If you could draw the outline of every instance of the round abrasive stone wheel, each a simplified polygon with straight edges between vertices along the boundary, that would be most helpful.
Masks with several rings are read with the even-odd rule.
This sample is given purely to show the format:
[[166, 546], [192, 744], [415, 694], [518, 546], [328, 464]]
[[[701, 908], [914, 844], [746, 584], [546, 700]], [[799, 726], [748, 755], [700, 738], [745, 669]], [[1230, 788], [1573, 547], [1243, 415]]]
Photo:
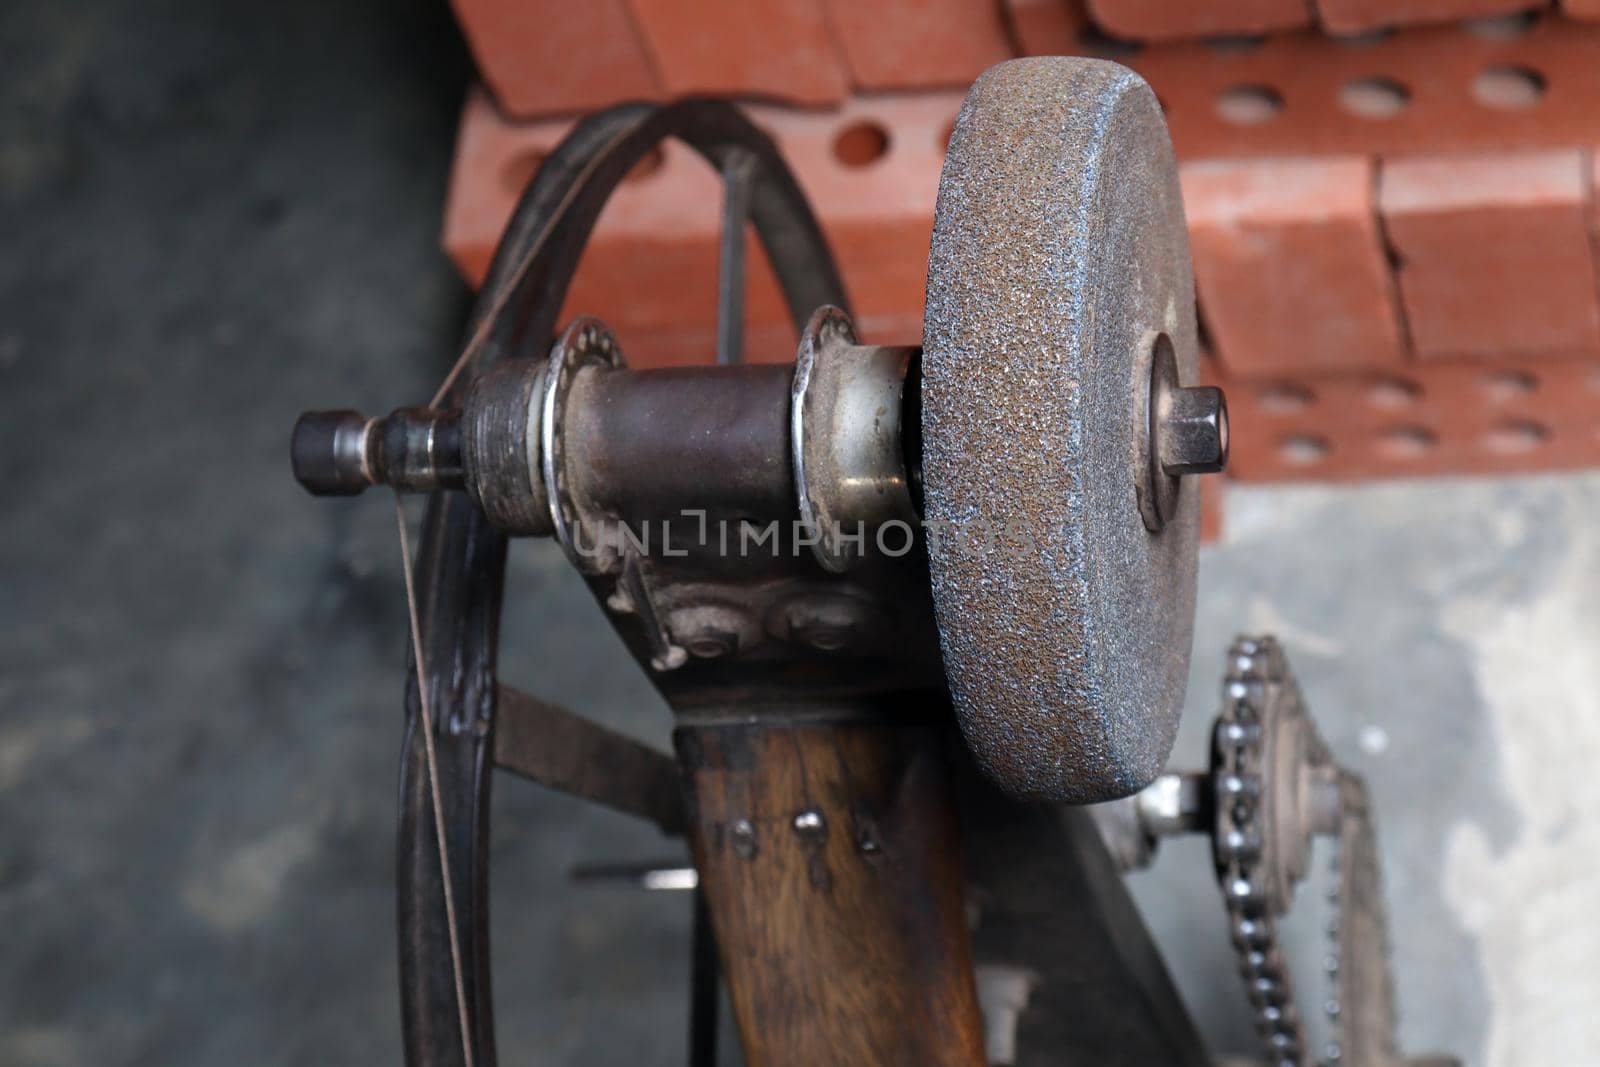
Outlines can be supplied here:
[[1088, 803], [1131, 794], [1159, 774], [1175, 737], [1191, 652], [1199, 517], [1195, 478], [1181, 479], [1169, 518], [1153, 533], [1141, 518], [1140, 495], [1149, 491], [1149, 388], [1152, 351], [1171, 345], [1184, 386], [1197, 378], [1197, 341], [1189, 251], [1174, 158], [1158, 102], [1141, 77], [1113, 63], [1079, 58], [1031, 58], [999, 64], [980, 78], [964, 100], [942, 173], [930, 260], [922, 369], [923, 472], [932, 582], [947, 677], [967, 741], [990, 776], [1017, 796]]

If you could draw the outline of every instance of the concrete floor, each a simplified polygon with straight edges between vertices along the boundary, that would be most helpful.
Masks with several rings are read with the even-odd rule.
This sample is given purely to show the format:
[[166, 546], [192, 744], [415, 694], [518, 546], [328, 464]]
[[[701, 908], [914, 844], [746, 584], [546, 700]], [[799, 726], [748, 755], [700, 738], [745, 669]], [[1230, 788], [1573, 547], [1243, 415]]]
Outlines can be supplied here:
[[[7, 1065], [398, 1063], [392, 868], [404, 607], [387, 502], [311, 502], [289, 480], [284, 442], [296, 412], [313, 405], [382, 409], [427, 395], [451, 352], [465, 296], [435, 245], [452, 131], [468, 67], [444, 6], [397, 0], [222, 6], [183, 0], [0, 7], [0, 449], [12, 458], [0, 535], [0, 1060]], [[1596, 575], [1600, 478], [1568, 477], [1348, 490], [1239, 491], [1230, 498], [1228, 543], [1206, 551], [1191, 709], [1175, 764], [1200, 765], [1224, 648], [1235, 629], [1271, 629], [1284, 638], [1332, 747], [1372, 778], [1381, 817], [1408, 1049], [1459, 1051], [1473, 1064], [1597, 1062], [1600, 933], [1589, 912], [1600, 886], [1600, 803]], [[498, 782], [494, 804], [495, 965], [504, 1061], [549, 1065], [681, 1063], [687, 910], [683, 896], [569, 885], [575, 863], [674, 856], [652, 831], [516, 781]], [[546, 545], [514, 552], [505, 657], [508, 679], [663, 743], [667, 714], [614, 643], [582, 587]], [[1194, 1007], [1222, 1049], [1248, 1049], [1204, 846], [1182, 841], [1132, 881]]]

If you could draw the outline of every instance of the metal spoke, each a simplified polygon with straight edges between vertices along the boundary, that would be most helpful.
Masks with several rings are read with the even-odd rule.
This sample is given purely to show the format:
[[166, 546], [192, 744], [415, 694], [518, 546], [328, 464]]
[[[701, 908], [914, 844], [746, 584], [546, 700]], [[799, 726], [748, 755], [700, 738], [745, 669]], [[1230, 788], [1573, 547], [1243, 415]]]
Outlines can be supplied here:
[[755, 158], [748, 152], [736, 150], [728, 153], [722, 168], [723, 197], [718, 290], [717, 347], [717, 363], [722, 366], [743, 362], [746, 283], [745, 261], [746, 231], [751, 205], [753, 180], [756, 167]]
[[633, 739], [607, 729], [567, 709], [503, 685], [498, 688], [494, 758], [496, 766], [552, 788], [656, 823], [666, 834], [682, 833], [684, 818], [678, 771], [673, 758]]

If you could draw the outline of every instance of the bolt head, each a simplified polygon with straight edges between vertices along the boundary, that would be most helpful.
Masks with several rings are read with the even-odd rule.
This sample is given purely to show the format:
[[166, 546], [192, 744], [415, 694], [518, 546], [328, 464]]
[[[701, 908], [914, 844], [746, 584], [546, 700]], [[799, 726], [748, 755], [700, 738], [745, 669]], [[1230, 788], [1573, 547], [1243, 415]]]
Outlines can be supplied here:
[[1172, 389], [1158, 427], [1158, 457], [1164, 472], [1171, 476], [1220, 472], [1226, 465], [1229, 446], [1229, 430], [1226, 400], [1222, 390], [1215, 387], [1203, 386]]

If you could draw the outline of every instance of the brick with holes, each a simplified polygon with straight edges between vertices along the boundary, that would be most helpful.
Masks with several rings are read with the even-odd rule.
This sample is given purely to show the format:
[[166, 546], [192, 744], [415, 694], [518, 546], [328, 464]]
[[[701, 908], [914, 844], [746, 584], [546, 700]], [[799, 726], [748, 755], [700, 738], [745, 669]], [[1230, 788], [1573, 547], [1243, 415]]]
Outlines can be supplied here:
[[845, 63], [829, 30], [821, 0], [627, 0], [635, 23], [668, 94], [707, 93], [770, 97], [802, 104], [836, 104], [849, 91]]
[[1587, 468], [1600, 463], [1600, 435], [1594, 434], [1594, 412], [1600, 401], [1600, 375], [1591, 364], [1570, 360], [1497, 360], [1490, 362], [1417, 363], [1397, 372], [1302, 377], [1267, 383], [1217, 380], [1228, 393], [1233, 434], [1228, 475], [1241, 481], [1350, 481], [1397, 477], [1528, 472]]
[[1096, 25], [1109, 36], [1144, 41], [1171, 41], [1191, 38], [1257, 34], [1299, 28], [1310, 24], [1310, 10], [1305, 0], [1088, 0], [1088, 13]]
[[1230, 375], [1247, 378], [1395, 366], [1405, 358], [1403, 339], [1373, 202], [1373, 162], [1361, 157], [1209, 162], [1185, 163], [1180, 170], [1202, 317], [1216, 352]]
[[1318, 18], [1323, 27], [1331, 33], [1344, 35], [1380, 30], [1392, 27], [1431, 23], [1453, 22], [1468, 19], [1487, 18], [1549, 7], [1549, 0], [1315, 0]]
[[1416, 157], [1386, 160], [1381, 169], [1379, 201], [1384, 223], [1398, 260], [1398, 280], [1415, 353], [1424, 359], [1600, 356], [1600, 312], [1588, 219], [1591, 197], [1587, 152], [1572, 150]]
[[[1248, 42], [1187, 42], [1143, 49], [1117, 58], [1146, 78], [1162, 101], [1179, 159], [1348, 154], [1368, 155], [1574, 146], [1600, 143], [1600, 23], [1548, 16], [1528, 22], [1418, 27], [1362, 41], [1359, 46], [1318, 33], [1290, 33]], [[1279, 106], [1246, 106], [1242, 114], [1226, 105], [1253, 92]]]
[[877, 90], [941, 87], [966, 87], [990, 66], [1012, 56], [998, 4], [957, 0], [824, 0], [832, 32], [846, 59], [853, 83], [859, 88]]

